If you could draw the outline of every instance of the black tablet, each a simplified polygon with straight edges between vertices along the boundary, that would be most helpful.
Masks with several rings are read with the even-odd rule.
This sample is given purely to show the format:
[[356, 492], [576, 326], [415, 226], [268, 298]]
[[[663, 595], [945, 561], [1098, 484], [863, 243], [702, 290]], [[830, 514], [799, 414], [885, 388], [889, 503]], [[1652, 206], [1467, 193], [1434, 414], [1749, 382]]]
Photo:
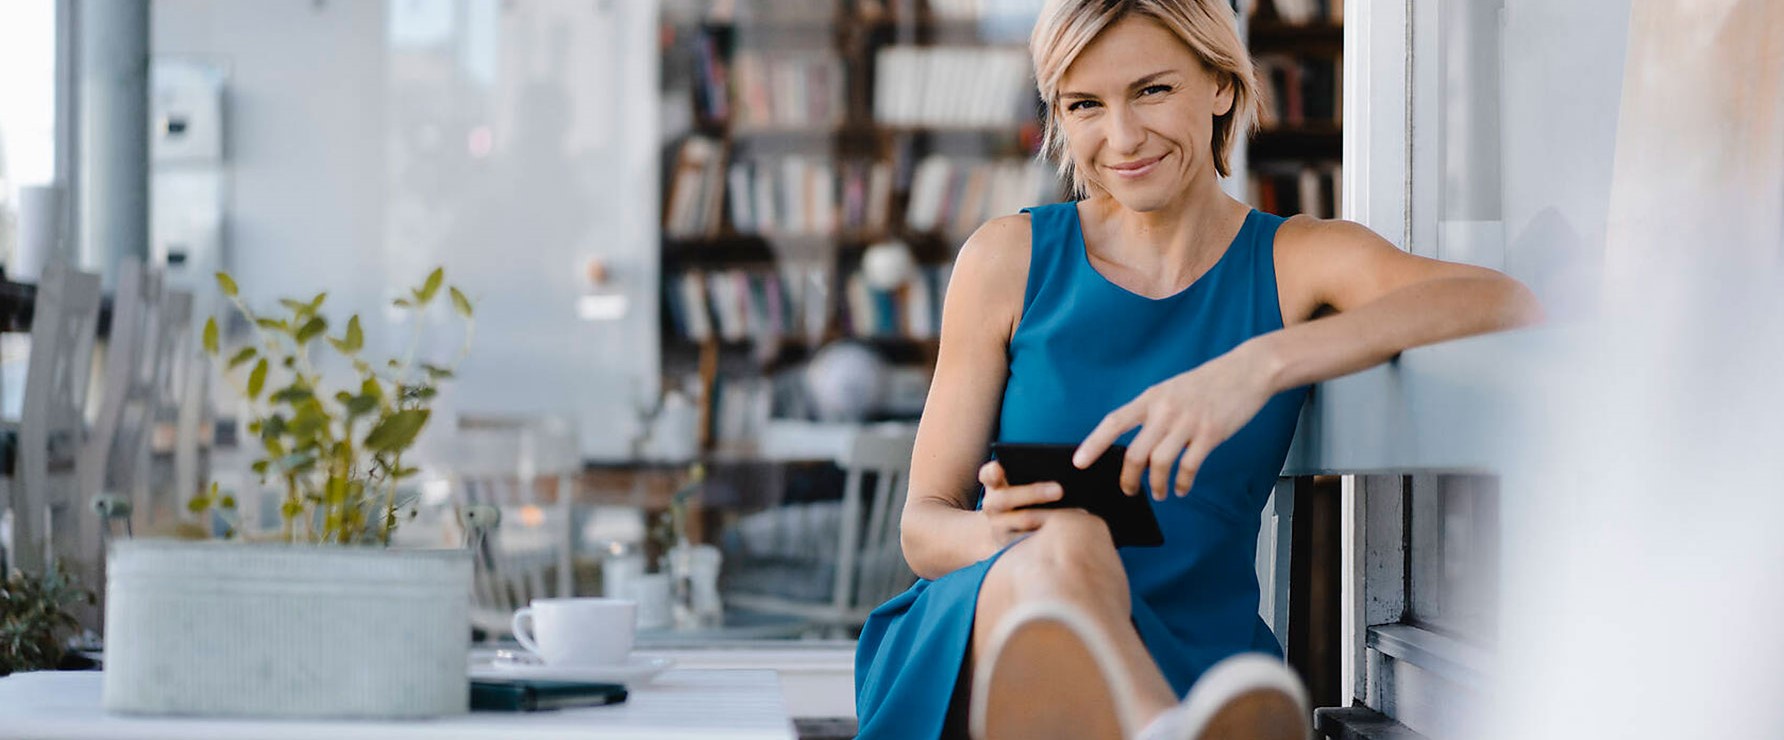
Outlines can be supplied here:
[[1035, 508], [1080, 508], [1100, 517], [1107, 523], [1116, 547], [1151, 547], [1162, 545], [1164, 538], [1148, 499], [1143, 495], [1126, 496], [1120, 489], [1119, 479], [1126, 447], [1112, 446], [1090, 467], [1080, 470], [1071, 461], [1076, 445], [992, 443], [992, 453], [1004, 469], [1008, 482], [1014, 485], [1042, 482], [1057, 482], [1063, 487], [1063, 495], [1059, 500], [1039, 505]]

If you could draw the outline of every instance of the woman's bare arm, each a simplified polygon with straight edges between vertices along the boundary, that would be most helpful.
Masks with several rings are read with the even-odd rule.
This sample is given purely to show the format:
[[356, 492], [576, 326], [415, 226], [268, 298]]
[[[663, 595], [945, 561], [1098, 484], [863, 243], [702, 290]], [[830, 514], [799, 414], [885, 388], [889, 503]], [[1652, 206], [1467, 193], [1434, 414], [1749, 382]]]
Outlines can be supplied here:
[[1027, 216], [1009, 216], [990, 221], [967, 240], [956, 259], [945, 298], [937, 365], [917, 434], [910, 475], [910, 490], [901, 520], [902, 546], [907, 561], [917, 576], [935, 578], [993, 555], [1001, 544], [982, 515], [971, 508], [979, 470], [995, 430], [1008, 372], [1008, 345], [1021, 312], [1028, 270], [1031, 232]]
[[[1124, 492], [1137, 492], [1142, 474], [1149, 470], [1153, 496], [1187, 493], [1206, 455], [1250, 420], [1270, 397], [1284, 390], [1337, 377], [1387, 361], [1407, 348], [1539, 322], [1542, 310], [1529, 290], [1517, 281], [1489, 269], [1423, 258], [1404, 252], [1357, 223], [1296, 217], [1281, 226], [1274, 241], [1278, 288], [1285, 328], [1254, 338], [1203, 365], [1155, 385], [1129, 403], [1109, 413], [1083, 441], [1073, 459], [1085, 467], [1130, 428], [1142, 428], [1128, 446], [1121, 479]], [[1167, 479], [1175, 463], [1179, 473], [1167, 489]], [[1315, 319], [1326, 308], [1338, 313]]]

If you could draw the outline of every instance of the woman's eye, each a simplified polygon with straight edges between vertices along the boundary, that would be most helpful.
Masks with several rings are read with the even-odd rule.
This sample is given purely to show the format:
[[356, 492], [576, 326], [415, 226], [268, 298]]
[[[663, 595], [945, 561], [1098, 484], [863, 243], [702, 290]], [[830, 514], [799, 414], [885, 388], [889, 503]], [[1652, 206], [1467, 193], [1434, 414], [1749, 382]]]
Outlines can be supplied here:
[[1096, 101], [1084, 100], [1078, 100], [1067, 105], [1067, 112], [1077, 112], [1088, 109], [1097, 105]]
[[1159, 84], [1144, 87], [1139, 93], [1143, 96], [1166, 93], [1171, 90], [1170, 85]]

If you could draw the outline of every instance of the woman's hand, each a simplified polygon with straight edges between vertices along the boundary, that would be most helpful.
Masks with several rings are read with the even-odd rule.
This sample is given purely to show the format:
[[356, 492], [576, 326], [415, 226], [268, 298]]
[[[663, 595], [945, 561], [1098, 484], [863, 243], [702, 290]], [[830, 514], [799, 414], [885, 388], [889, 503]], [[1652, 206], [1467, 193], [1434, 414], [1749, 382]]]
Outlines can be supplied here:
[[1163, 501], [1172, 463], [1180, 463], [1172, 491], [1179, 497], [1188, 493], [1201, 465], [1211, 451], [1249, 422], [1270, 398], [1269, 369], [1255, 345], [1244, 345], [1191, 370], [1153, 386], [1136, 398], [1107, 415], [1079, 446], [1072, 460], [1079, 469], [1088, 468], [1125, 432], [1137, 426], [1142, 429], [1128, 446], [1120, 478], [1121, 489], [1130, 496], [1138, 493], [1141, 473], [1149, 467], [1153, 498]]
[[981, 506], [981, 511], [991, 531], [992, 538], [997, 547], [1001, 549], [1022, 536], [1039, 529], [1049, 516], [1060, 511], [1056, 509], [1028, 509], [1022, 508], [1057, 500], [1063, 496], [1063, 488], [1055, 482], [1042, 482], [1023, 485], [1010, 485], [999, 462], [994, 460], [984, 464], [978, 471], [978, 479], [985, 487], [985, 494]]

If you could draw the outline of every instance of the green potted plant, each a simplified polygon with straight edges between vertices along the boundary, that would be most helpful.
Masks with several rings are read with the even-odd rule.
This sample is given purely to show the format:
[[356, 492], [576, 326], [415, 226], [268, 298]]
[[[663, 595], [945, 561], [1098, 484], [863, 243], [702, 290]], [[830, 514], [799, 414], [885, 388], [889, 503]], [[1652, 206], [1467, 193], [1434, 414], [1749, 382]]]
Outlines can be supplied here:
[[92, 593], [78, 587], [64, 568], [59, 565], [41, 576], [30, 576], [16, 570], [0, 583], [0, 677], [16, 672], [57, 669], [63, 665], [68, 640], [79, 628], [77, 618], [67, 610], [78, 604], [94, 602]]
[[[261, 448], [252, 468], [279, 501], [281, 526], [274, 532], [253, 532], [235, 493], [212, 488], [189, 503], [190, 510], [221, 527], [224, 541], [128, 540], [113, 544], [108, 559], [104, 704], [110, 710], [128, 713], [311, 717], [417, 717], [465, 712], [471, 562], [463, 550], [398, 550], [385, 547], [403, 515], [402, 482], [417, 472], [403, 459], [429, 420], [437, 390], [467, 353], [473, 330], [472, 302], [437, 269], [394, 305], [412, 315], [414, 333], [403, 356], [380, 361], [364, 357], [365, 335], [357, 314], [336, 325], [324, 314], [326, 292], [305, 300], [281, 299], [279, 313], [258, 313], [242, 298], [232, 277], [219, 272], [218, 286], [250, 328], [251, 339], [237, 347], [226, 347], [216, 317], [205, 323], [201, 343], [251, 410], [246, 437]], [[464, 342], [454, 360], [441, 366], [416, 359], [425, 312], [445, 301], [464, 324]], [[322, 345], [332, 348], [354, 370], [348, 382], [332, 384], [319, 368]]]

